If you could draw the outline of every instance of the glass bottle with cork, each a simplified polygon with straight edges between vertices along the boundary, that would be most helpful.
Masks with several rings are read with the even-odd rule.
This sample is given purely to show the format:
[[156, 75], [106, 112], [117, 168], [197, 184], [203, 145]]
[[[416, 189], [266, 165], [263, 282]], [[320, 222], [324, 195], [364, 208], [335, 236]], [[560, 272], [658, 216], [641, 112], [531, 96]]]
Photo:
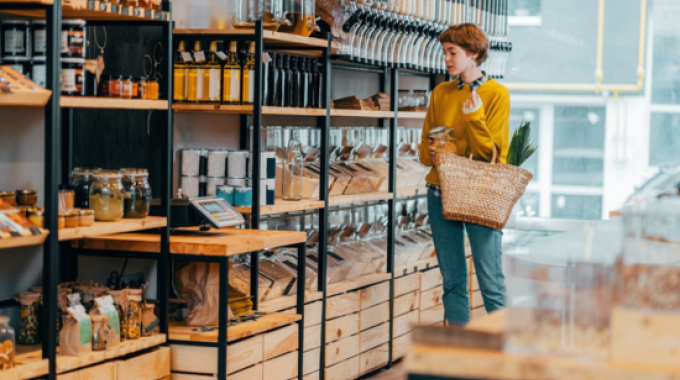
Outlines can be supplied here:
[[311, 82], [310, 59], [306, 58], [302, 58], [302, 62], [300, 65], [302, 79], [301, 77], [301, 84], [300, 100], [300, 107], [308, 108], [312, 105], [310, 104]]
[[194, 61], [193, 64], [189, 64], [188, 70], [187, 91], [187, 100], [190, 102], [203, 102], [203, 73], [205, 65], [205, 55], [202, 49], [201, 41], [195, 41], [194, 44], [193, 57]]
[[287, 78], [288, 82], [286, 88], [287, 89], [286, 96], [286, 107], [294, 107], [297, 102], [297, 97], [295, 91], [296, 84], [297, 58], [293, 56], [286, 56], [284, 63], [284, 68], [287, 73]]
[[316, 59], [311, 59], [310, 68], [311, 75], [310, 92], [310, 98], [311, 108], [321, 108], [322, 105], [321, 98], [323, 90], [321, 87], [321, 76], [318, 67]]
[[179, 102], [183, 102], [187, 100], [187, 87], [188, 71], [189, 65], [193, 60], [190, 53], [186, 52], [186, 41], [179, 41], [178, 49], [175, 53], [174, 60], [174, 88], [173, 93], [174, 101]]
[[231, 41], [229, 45], [229, 51], [223, 71], [223, 81], [224, 85], [223, 92], [223, 102], [226, 104], [231, 104], [233, 105], [240, 104], [241, 100], [241, 68], [237, 51], [238, 41]]
[[271, 62], [267, 66], [268, 68], [267, 93], [265, 105], [270, 106], [276, 106], [276, 98], [277, 92], [276, 88], [279, 77], [279, 68], [277, 67], [277, 63], [278, 57], [276, 53], [270, 53], [271, 58]]
[[300, 102], [301, 98], [300, 94], [302, 90], [302, 73], [299, 67], [298, 61], [302, 59], [294, 56], [291, 59], [290, 68], [292, 72], [289, 95], [291, 96], [291, 100], [289, 103], [289, 107], [301, 107]]
[[276, 83], [275, 92], [275, 106], [281, 107], [285, 107], [287, 103], [288, 70], [286, 68], [285, 63], [287, 56], [280, 54], [277, 57], [277, 71], [278, 75]]
[[248, 53], [246, 58], [246, 62], [243, 68], [243, 85], [242, 100], [243, 104], [254, 104], [255, 88], [255, 45], [254, 41], [249, 43]]
[[218, 41], [211, 41], [209, 47], [208, 58], [203, 70], [203, 101], [209, 103], [219, 103], [220, 99], [220, 89], [221, 91], [220, 74], [221, 68], [219, 63], [219, 59], [217, 54], [218, 50]]

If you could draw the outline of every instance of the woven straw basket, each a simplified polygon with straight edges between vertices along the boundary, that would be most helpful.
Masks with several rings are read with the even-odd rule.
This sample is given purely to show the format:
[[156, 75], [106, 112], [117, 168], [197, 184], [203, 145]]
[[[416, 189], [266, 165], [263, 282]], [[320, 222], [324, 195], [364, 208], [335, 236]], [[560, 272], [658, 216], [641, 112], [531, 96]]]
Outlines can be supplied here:
[[503, 229], [507, 222], [514, 206], [524, 192], [533, 175], [528, 171], [513, 165], [498, 163], [496, 147], [494, 145], [492, 163], [476, 161], [451, 153], [440, 152], [435, 155], [435, 163], [440, 182], [444, 217], [448, 220], [477, 224], [498, 230]]

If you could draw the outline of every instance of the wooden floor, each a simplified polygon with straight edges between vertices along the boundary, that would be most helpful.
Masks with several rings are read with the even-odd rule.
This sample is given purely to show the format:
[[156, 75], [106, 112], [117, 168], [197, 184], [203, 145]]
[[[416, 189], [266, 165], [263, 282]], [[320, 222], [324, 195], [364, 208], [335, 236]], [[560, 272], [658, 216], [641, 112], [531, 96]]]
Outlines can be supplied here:
[[365, 376], [360, 379], [364, 380], [406, 380], [406, 374], [403, 368], [403, 360], [400, 360], [392, 366], [392, 368], [388, 370], [384, 370]]

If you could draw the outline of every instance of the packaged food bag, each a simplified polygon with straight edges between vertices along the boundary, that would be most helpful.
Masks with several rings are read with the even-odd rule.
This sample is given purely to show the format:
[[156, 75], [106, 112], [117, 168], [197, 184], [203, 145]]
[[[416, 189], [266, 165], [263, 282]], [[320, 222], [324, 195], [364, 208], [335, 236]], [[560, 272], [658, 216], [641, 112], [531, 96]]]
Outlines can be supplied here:
[[[219, 308], [219, 265], [212, 263], [191, 263], [175, 273], [174, 278], [174, 283], [175, 289], [179, 296], [187, 302], [190, 311], [187, 317], [187, 326], [216, 326], [218, 322]], [[234, 318], [229, 308], [229, 319]]]
[[147, 303], [146, 293], [146, 289], [147, 285], [146, 284], [142, 286], [142, 327], [141, 331], [143, 336], [151, 336], [153, 333], [159, 326], [160, 321], [154, 312], [154, 305]]
[[114, 302], [115, 307], [118, 312], [119, 317], [120, 333], [120, 341], [122, 342], [127, 339], [127, 290], [112, 290], [108, 292], [112, 298]]
[[94, 305], [89, 314], [91, 316], [103, 316], [107, 317], [107, 323], [109, 327], [106, 331], [106, 335], [100, 336], [105, 339], [107, 348], [111, 348], [120, 344], [120, 323], [118, 310], [116, 309], [113, 298], [109, 295], [107, 296], [99, 296], [94, 301]]
[[59, 335], [59, 352], [61, 355], [78, 356], [92, 351], [91, 341], [92, 337], [92, 327], [91, 320], [80, 301], [80, 295], [76, 293], [68, 296], [70, 305], [69, 306], [63, 320], [63, 326]]

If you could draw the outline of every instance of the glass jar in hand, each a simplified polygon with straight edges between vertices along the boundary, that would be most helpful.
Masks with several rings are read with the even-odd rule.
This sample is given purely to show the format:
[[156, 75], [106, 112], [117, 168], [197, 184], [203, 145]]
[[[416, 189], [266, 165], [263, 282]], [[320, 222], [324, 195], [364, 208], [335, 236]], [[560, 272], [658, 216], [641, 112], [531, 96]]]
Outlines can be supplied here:
[[122, 169], [124, 190], [124, 218], [144, 218], [149, 215], [151, 200], [151, 188], [148, 182], [148, 169]]
[[95, 180], [90, 189], [90, 198], [89, 205], [95, 212], [95, 220], [100, 221], [117, 221], [123, 218], [123, 195], [124, 193], [122, 181], [122, 176], [119, 171], [100, 171], [93, 175]]

